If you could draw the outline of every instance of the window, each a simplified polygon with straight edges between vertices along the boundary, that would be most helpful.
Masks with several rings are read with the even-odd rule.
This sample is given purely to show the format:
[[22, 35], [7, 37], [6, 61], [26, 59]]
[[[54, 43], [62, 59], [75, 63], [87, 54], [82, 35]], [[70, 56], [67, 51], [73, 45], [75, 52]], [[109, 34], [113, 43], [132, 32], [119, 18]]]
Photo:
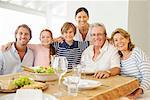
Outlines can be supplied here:
[[34, 15], [21, 12], [19, 12], [12, 10], [1, 8], [0, 9], [0, 47], [3, 43], [4, 44], [11, 41], [15, 41], [15, 36], [14, 34], [17, 27], [22, 24], [26, 24], [31, 28], [32, 32], [32, 36], [33, 36], [30, 42], [31, 43], [40, 43], [39, 38], [40, 31], [45, 28], [46, 24], [46, 18], [41, 16]]

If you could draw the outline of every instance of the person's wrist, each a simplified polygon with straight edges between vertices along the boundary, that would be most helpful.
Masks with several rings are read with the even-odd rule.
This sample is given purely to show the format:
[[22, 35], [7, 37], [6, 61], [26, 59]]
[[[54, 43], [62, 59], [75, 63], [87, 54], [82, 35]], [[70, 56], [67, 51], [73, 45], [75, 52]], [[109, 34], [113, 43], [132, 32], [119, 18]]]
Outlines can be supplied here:
[[137, 88], [140, 90], [140, 94], [143, 94], [144, 92], [142, 88]]
[[111, 71], [110, 70], [106, 70], [106, 71], [109, 75], [110, 77], [111, 75]]

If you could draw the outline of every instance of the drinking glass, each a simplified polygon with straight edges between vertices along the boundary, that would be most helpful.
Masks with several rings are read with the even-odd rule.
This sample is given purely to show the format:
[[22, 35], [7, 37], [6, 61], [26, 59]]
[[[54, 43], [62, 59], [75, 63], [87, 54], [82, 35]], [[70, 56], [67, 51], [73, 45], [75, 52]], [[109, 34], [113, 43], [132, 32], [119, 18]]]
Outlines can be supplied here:
[[73, 96], [77, 96], [78, 92], [78, 86], [80, 79], [80, 77], [73, 75], [75, 76], [71, 76], [67, 77], [68, 91], [68, 95]]
[[80, 64], [76, 65], [75, 63], [74, 66], [71, 68], [73, 68], [72, 71], [72, 76], [75, 76], [80, 78], [81, 76], [81, 71]]
[[68, 62], [66, 58], [67, 57], [59, 56], [55, 56], [52, 63], [52, 67], [54, 68], [55, 72], [57, 75], [59, 79], [58, 81], [59, 91], [60, 92], [53, 94], [56, 96], [61, 96], [62, 94], [61, 89], [60, 91], [61, 80], [62, 76], [67, 72], [68, 66]]
[[85, 74], [86, 69], [86, 65], [83, 63], [79, 64], [78, 63], [77, 68], [81, 69], [80, 70], [80, 74], [84, 80], [86, 77], [86, 72]]

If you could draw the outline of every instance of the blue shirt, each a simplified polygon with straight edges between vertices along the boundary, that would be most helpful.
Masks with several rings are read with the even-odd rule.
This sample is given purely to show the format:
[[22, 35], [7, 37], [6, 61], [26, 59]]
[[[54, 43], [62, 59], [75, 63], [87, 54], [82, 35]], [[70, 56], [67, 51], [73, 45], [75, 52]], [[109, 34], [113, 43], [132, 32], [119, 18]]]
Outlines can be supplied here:
[[149, 57], [145, 55], [145, 53], [140, 49], [136, 47], [135, 47], [132, 52], [132, 53], [129, 58], [125, 60], [121, 60], [121, 73], [122, 75], [131, 76], [138, 78], [140, 82], [140, 89], [141, 87], [144, 91], [150, 89], [150, 66]]
[[79, 64], [80, 62], [82, 52], [89, 46], [89, 42], [87, 41], [81, 42], [77, 41], [73, 41], [73, 44], [72, 45], [68, 45], [64, 40], [63, 43], [61, 43], [55, 42], [53, 45], [56, 51], [56, 54], [59, 56], [63, 56], [67, 58], [68, 62], [68, 69], [71, 69], [73, 64]]
[[30, 67], [33, 66], [34, 57], [33, 54], [32, 49], [31, 51], [28, 47], [27, 50], [27, 51], [25, 55], [24, 56], [23, 60], [21, 62], [21, 60], [17, 51], [14, 44], [13, 44], [11, 48], [8, 50], [4, 52], [0, 51], [0, 74], [9, 74], [18, 72], [22, 71], [22, 70], [21, 66], [26, 66]]

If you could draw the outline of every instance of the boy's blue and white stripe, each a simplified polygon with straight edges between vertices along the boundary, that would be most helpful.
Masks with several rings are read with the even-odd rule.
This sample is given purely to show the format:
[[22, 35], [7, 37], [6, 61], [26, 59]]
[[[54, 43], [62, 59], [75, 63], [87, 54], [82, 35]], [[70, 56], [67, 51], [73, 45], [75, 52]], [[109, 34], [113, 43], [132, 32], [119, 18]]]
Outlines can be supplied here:
[[61, 45], [64, 43], [57, 43], [57, 42], [53, 44], [56, 50], [57, 55], [66, 57], [68, 61], [68, 69], [71, 69], [73, 64], [79, 64], [80, 62], [82, 52], [89, 46], [89, 42], [85, 41], [84, 42], [74, 41], [74, 44], [70, 47], [66, 45]]

